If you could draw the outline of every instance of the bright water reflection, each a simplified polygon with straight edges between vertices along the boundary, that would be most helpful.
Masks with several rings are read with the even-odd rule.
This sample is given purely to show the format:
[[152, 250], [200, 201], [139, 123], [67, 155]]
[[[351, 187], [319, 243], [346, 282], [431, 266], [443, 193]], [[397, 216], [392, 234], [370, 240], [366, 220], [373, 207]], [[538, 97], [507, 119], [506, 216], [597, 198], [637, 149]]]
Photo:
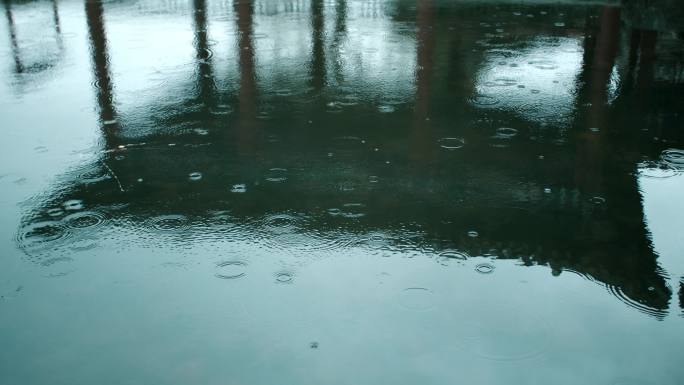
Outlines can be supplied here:
[[234, 383], [238, 384], [309, 383], [433, 383], [676, 384], [684, 381], [679, 359], [684, 353], [684, 245], [681, 240], [684, 214], [683, 10], [676, 2], [593, 3], [401, 1], [55, 1], [5, 2], [0, 39], [0, 108], [4, 138], [0, 148], [1, 219], [0, 300], [0, 383]]

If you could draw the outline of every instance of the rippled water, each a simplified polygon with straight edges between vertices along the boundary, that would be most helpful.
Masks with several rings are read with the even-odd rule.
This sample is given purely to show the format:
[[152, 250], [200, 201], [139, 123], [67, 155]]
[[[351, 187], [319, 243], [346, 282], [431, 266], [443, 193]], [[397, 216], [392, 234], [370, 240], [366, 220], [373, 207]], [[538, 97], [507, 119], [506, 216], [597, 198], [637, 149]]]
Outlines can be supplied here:
[[290, 1], [5, 1], [0, 25], [0, 263], [0, 384], [380, 384], [684, 384], [684, 245], [681, 234], [684, 228], [684, 8], [674, 0], [647, 2], [378, 0]]

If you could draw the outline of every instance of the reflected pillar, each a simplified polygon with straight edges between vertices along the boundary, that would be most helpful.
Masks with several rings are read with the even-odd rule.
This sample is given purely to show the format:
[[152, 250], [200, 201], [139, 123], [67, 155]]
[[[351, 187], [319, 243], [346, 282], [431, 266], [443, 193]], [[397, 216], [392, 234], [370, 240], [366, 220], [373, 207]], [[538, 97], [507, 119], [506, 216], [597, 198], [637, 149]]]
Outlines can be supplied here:
[[620, 23], [620, 8], [612, 6], [605, 6], [600, 17], [598, 34], [590, 57], [585, 57], [584, 70], [590, 72], [584, 76], [586, 82], [585, 89], [580, 93], [588, 100], [589, 106], [585, 121], [580, 121], [580, 125], [577, 140], [577, 168], [576, 181], [578, 185], [585, 193], [598, 195], [602, 195], [604, 154], [607, 150], [604, 141], [608, 112], [608, 88], [617, 53]]
[[10, 0], [3, 0], [3, 3], [9, 31], [10, 37], [10, 41], [14, 63], [15, 63], [15, 73], [24, 73], [24, 67], [21, 61], [20, 56], [17, 38], [16, 27], [12, 13], [11, 8]]
[[312, 0], [311, 7], [312, 48], [312, 59], [310, 68], [312, 87], [318, 92], [322, 91], [325, 84], [326, 69], [325, 68], [324, 43], [324, 35], [323, 0]]
[[254, 8], [252, 0], [239, 0], [234, 3], [234, 9], [237, 16], [236, 20], [238, 31], [238, 48], [240, 76], [240, 86], [238, 98], [239, 108], [239, 122], [237, 130], [238, 144], [241, 151], [252, 152], [254, 132], [255, 127], [257, 90], [253, 38], [253, 14]]
[[[667, 312], [670, 292], [663, 277], [658, 274], [659, 268], [645, 224], [637, 178], [634, 171], [639, 160], [638, 152], [633, 150], [629, 142], [630, 132], [615, 124], [615, 109], [608, 105], [608, 88], [617, 56], [620, 24], [620, 8], [606, 5], [602, 10], [594, 44], [586, 49], [582, 77], [583, 85], [579, 92], [576, 150], [575, 182], [583, 197], [583, 205], [588, 209], [582, 210], [578, 230], [574, 231], [578, 242], [587, 245], [577, 252], [584, 256], [578, 268], [614, 287], [631, 302], [650, 308], [649, 313], [660, 318]], [[587, 202], [593, 195], [605, 199], [605, 203], [593, 206]], [[620, 153], [613, 152], [613, 146], [620, 149]], [[587, 108], [582, 107], [587, 102]]]
[[101, 124], [109, 147], [114, 146], [114, 134], [117, 126], [116, 121], [116, 112], [113, 103], [113, 87], [109, 67], [109, 57], [107, 51], [107, 43], [103, 15], [103, 7], [101, 1], [92, 1], [86, 0], [85, 5], [86, 17], [89, 36], [93, 74], [95, 79], [95, 84]]
[[413, 159], [420, 162], [426, 162], [433, 158], [434, 139], [429, 120], [430, 98], [433, 67], [434, 35], [432, 28], [433, 18], [433, 5], [431, 0], [418, 0], [417, 15], [417, 32], [416, 76], [415, 81], [416, 87], [414, 117], [414, 137], [411, 154]]
[[194, 44], [196, 52], [197, 71], [198, 75], [199, 94], [198, 96], [203, 103], [205, 108], [209, 108], [214, 95], [215, 87], [211, 62], [211, 57], [208, 44], [207, 29], [206, 6], [205, 0], [194, 0], [194, 16], [193, 20], [194, 34]]
[[342, 71], [342, 66], [340, 54], [340, 47], [347, 33], [346, 18], [347, 20], [347, 4], [346, 0], [338, 0], [336, 5], [335, 32], [333, 39], [333, 47], [334, 49], [333, 53], [334, 57], [332, 63], [335, 79], [338, 85], [344, 82]]
[[57, 0], [52, 0], [53, 21], [54, 25], [56, 38], [60, 51], [64, 50], [63, 49], [63, 45], [61, 31], [61, 24], [58, 9], [58, 5]]

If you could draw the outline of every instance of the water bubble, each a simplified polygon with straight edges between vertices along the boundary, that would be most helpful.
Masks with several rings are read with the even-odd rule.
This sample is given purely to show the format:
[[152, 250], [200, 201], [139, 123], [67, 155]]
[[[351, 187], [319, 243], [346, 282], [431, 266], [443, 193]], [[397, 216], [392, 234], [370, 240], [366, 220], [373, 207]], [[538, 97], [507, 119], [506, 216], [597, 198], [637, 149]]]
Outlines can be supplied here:
[[489, 274], [493, 272], [495, 268], [495, 266], [489, 263], [481, 263], [475, 266], [475, 271], [482, 274]]
[[463, 138], [451, 137], [446, 137], [438, 140], [440, 147], [449, 150], [453, 150], [461, 148], [465, 145], [465, 141]]
[[379, 181], [379, 180], [378, 176], [369, 176], [368, 181], [369, 179], [369, 183], [378, 183]]
[[63, 218], [63, 222], [68, 228], [75, 229], [82, 229], [101, 226], [105, 221], [105, 217], [103, 214], [93, 211], [84, 211], [80, 212], [74, 213]]
[[563, 22], [556, 22], [555, 21], [554, 26], [559, 27], [565, 27], [565, 23]]
[[78, 179], [81, 183], [88, 184], [95, 183], [111, 179], [111, 175], [105, 170], [98, 168], [94, 167], [92, 168], [88, 168], [82, 171], [78, 175]]
[[453, 250], [449, 250], [439, 253], [436, 260], [439, 264], [443, 266], [448, 266], [451, 261], [464, 261], [468, 258], [468, 254], [459, 251]]
[[326, 111], [332, 113], [340, 113], [343, 109], [343, 107], [341, 103], [337, 102], [330, 102], [326, 104]]
[[[515, 85], [519, 82], [517, 80], [509, 78], [497, 78], [492, 81], [486, 82], [484, 85], [488, 87], [506, 87], [510, 86]], [[513, 66], [513, 67], [517, 66], [516, 64], [512, 64], [509, 66]]]
[[544, 188], [544, 190], [543, 190], [545, 194], [550, 194], [552, 192], [551, 188]]
[[351, 106], [358, 105], [359, 103], [359, 97], [355, 95], [347, 95], [342, 98], [342, 100], [338, 103], [344, 106]]
[[403, 290], [400, 296], [400, 304], [407, 309], [417, 311], [426, 311], [435, 307], [435, 300], [433, 291], [427, 288], [421, 287], [411, 287]]
[[201, 180], [203, 176], [202, 175], [200, 172], [193, 172], [189, 174], [188, 179], [191, 181], [197, 181]]
[[64, 212], [62, 209], [58, 208], [51, 208], [46, 211], [47, 214], [52, 217], [56, 217], [60, 216], [64, 214]]
[[597, 127], [591, 127], [590, 126], [589, 131], [596, 133], [600, 131], [601, 130]]
[[638, 175], [648, 178], [654, 178], [658, 179], [663, 178], [668, 178], [676, 176], [680, 174], [680, 170], [679, 170], [674, 166], [670, 164], [663, 162], [655, 162], [650, 161], [646, 162], [643, 162], [638, 165]]
[[37, 248], [49, 245], [61, 239], [68, 237], [70, 235], [65, 228], [60, 222], [52, 221], [43, 221], [39, 222], [36, 222], [23, 227], [16, 238], [21, 248]]
[[348, 203], [343, 205], [343, 210], [341, 211], [341, 215], [346, 218], [352, 218], [350, 219], [360, 218], [366, 215], [365, 210], [365, 205], [361, 203]]
[[245, 193], [247, 190], [247, 186], [244, 184], [237, 184], [233, 185], [230, 191], [233, 193]]
[[370, 234], [366, 239], [364, 243], [369, 247], [373, 249], [380, 249], [384, 247], [388, 244], [388, 241], [386, 237], [382, 234], [378, 233], [373, 233], [375, 234]]
[[341, 210], [337, 208], [331, 208], [327, 210], [328, 214], [332, 215], [333, 216], [339, 216], [341, 214]]
[[84, 208], [84, 204], [82, 200], [72, 199], [74, 200], [67, 200], [67, 201], [63, 203], [63, 206], [66, 210], [71, 211], [80, 210]]
[[215, 115], [226, 115], [230, 114], [233, 111], [231, 106], [226, 104], [219, 104], [210, 110], [210, 114]]
[[502, 128], [497, 128], [495, 132], [494, 138], [499, 139], [510, 139], [514, 137], [518, 134], [518, 130], [513, 128], [505, 127], [500, 127]]
[[150, 219], [150, 226], [155, 229], [161, 231], [176, 231], [184, 229], [187, 227], [187, 218], [183, 215], [163, 215]]
[[192, 131], [199, 135], [204, 136], [205, 136], [209, 134], [209, 131], [206, 129], [197, 128]]
[[439, 256], [440, 259], [449, 260], [454, 260], [465, 261], [470, 256], [464, 252], [453, 250], [448, 250], [440, 253]]
[[275, 273], [274, 275], [275, 279], [275, 282], [281, 284], [289, 284], [293, 282], [294, 277], [294, 273], [290, 271], [287, 271], [283, 270], [285, 271], [280, 271]]
[[290, 233], [294, 230], [296, 226], [299, 221], [298, 217], [288, 214], [271, 214], [263, 218], [262, 222], [264, 227], [271, 232], [279, 234], [286, 233]]
[[598, 196], [594, 196], [589, 199], [589, 202], [595, 205], [601, 205], [605, 203], [606, 201], [606, 199], [602, 197]]
[[280, 90], [276, 90], [275, 93], [276, 95], [281, 97], [285, 97], [293, 95], [293, 94], [292, 90], [288, 89], [278, 89]]
[[390, 105], [380, 105], [382, 106], [378, 106], [378, 111], [382, 113], [391, 113], [395, 111], [395, 107]]
[[546, 59], [540, 59], [536, 60], [532, 60], [527, 63], [531, 65], [535, 68], [545, 70], [550, 70], [557, 69], [558, 65], [554, 61]]
[[481, 94], [479, 94], [470, 98], [470, 102], [475, 105], [480, 106], [485, 106], [497, 104], [499, 101], [498, 99], [492, 96], [485, 95]]
[[266, 181], [277, 183], [278, 182], [282, 182], [286, 180], [287, 180], [287, 174], [288, 170], [284, 168], [273, 168], [269, 169], [265, 177]]
[[241, 261], [224, 261], [217, 264], [217, 268], [220, 268], [221, 273], [216, 273], [215, 276], [222, 279], [235, 279], [243, 277], [247, 274], [244, 271], [248, 263]]
[[661, 154], [661, 158], [664, 163], [677, 167], [684, 167], [684, 150], [680, 149], [671, 149], [673, 148], [664, 150]]
[[476, 231], [468, 231], [467, 235], [472, 238], [475, 238], [479, 236], [479, 233]]
[[116, 119], [113, 119], [109, 120], [104, 120], [103, 123], [105, 125], [113, 125], [117, 123], [117, 120]]

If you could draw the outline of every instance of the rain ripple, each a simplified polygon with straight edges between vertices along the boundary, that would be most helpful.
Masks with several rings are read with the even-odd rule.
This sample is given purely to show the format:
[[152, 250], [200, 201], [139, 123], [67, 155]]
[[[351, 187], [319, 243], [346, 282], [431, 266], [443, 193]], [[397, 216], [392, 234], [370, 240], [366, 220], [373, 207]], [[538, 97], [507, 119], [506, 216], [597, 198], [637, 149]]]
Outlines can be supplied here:
[[666, 311], [654, 308], [642, 303], [635, 300], [626, 295], [619, 286], [612, 285], [607, 283], [605, 286], [609, 293], [610, 293], [617, 298], [622, 302], [628, 306], [638, 310], [639, 311], [657, 318], [660, 319], [664, 318], [667, 314]]
[[215, 276], [222, 279], [235, 279], [244, 277], [246, 275], [245, 268], [247, 267], [247, 263], [242, 261], [225, 261], [217, 264], [217, 268], [220, 268], [221, 273], [216, 273]]

